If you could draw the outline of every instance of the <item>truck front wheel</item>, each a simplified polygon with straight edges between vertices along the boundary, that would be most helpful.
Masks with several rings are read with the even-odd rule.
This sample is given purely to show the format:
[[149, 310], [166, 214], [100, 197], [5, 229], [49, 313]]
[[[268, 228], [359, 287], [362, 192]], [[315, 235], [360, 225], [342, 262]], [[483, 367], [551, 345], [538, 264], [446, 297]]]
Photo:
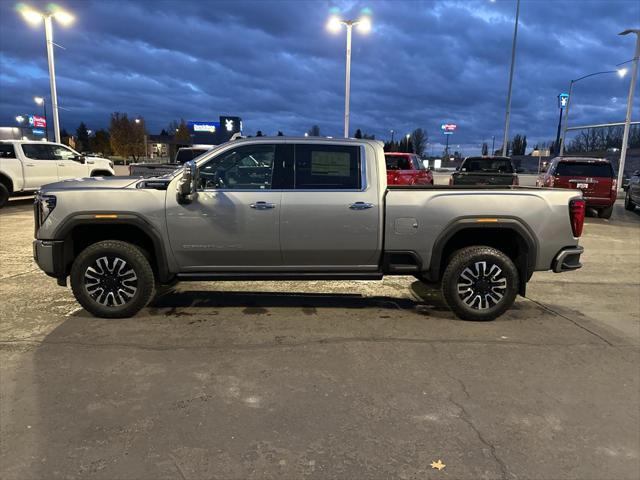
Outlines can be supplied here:
[[112, 240], [107, 240], [90, 245], [80, 253], [73, 263], [70, 276], [72, 290], [77, 301], [92, 315], [104, 318], [123, 318], [133, 316], [146, 306], [154, 294], [154, 274], [148, 260], [139, 248], [127, 242]]
[[518, 292], [519, 278], [518, 271], [511, 259], [499, 250], [485, 246], [473, 246], [458, 250], [451, 257], [442, 278], [442, 293], [447, 304], [457, 317], [465, 320], [482, 321], [492, 320], [503, 314], [514, 302]]

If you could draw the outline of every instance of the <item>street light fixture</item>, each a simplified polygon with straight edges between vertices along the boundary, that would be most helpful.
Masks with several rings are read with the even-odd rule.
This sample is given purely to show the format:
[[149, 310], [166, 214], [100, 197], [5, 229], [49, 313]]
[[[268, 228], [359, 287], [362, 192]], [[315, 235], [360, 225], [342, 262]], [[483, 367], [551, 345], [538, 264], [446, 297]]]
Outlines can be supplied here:
[[[632, 33], [636, 34], [636, 46], [633, 59], [632, 74], [628, 95], [624, 129], [618, 172], [618, 188], [622, 188], [624, 172], [630, 127], [632, 108], [635, 86], [637, 81], [638, 67], [638, 62], [640, 55], [640, 29], [628, 29], [618, 34], [623, 36]], [[626, 68], [624, 69], [626, 74]]]
[[16, 122], [19, 123], [23, 123], [25, 120], [24, 116], [20, 115], [19, 115], [15, 117]]
[[18, 4], [18, 10], [27, 22], [36, 25], [44, 20], [46, 42], [51, 94], [53, 116], [54, 138], [56, 142], [60, 143], [60, 132], [58, 112], [57, 91], [56, 86], [54, 56], [53, 47], [54, 47], [53, 36], [52, 18], [55, 18], [61, 25], [66, 26], [72, 23], [74, 19], [73, 15], [63, 10], [58, 6], [50, 3], [44, 13], [23, 4]]
[[345, 96], [344, 132], [344, 138], [349, 138], [349, 122], [350, 80], [351, 58], [351, 39], [353, 26], [357, 26], [358, 30], [362, 33], [368, 33], [371, 29], [371, 19], [367, 16], [363, 16], [357, 20], [346, 20], [340, 19], [338, 16], [332, 15], [327, 24], [327, 28], [336, 34], [340, 29], [342, 25], [346, 25], [347, 31], [346, 56]]
[[622, 79], [627, 71], [626, 67], [621, 69], [602, 71], [593, 73], [586, 75], [574, 80], [571, 80], [569, 89], [568, 94], [567, 102], [564, 114], [564, 122], [562, 137], [560, 143], [559, 156], [563, 156], [565, 147], [565, 141], [568, 124], [569, 111], [572, 97], [572, 89], [574, 84], [584, 79], [595, 76], [605, 74], [617, 73]]

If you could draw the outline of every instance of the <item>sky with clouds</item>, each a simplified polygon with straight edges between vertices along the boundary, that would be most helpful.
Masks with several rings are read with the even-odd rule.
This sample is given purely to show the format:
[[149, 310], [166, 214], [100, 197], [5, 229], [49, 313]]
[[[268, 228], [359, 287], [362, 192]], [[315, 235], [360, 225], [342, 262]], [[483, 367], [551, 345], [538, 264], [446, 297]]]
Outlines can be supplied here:
[[[374, 29], [366, 35], [354, 30], [351, 87], [351, 132], [358, 128], [387, 140], [392, 129], [400, 135], [419, 126], [427, 130], [435, 152], [441, 147], [441, 123], [455, 123], [459, 126], [451, 144], [461, 144], [465, 153], [475, 152], [495, 134], [497, 148], [502, 138], [516, 0], [356, 1], [255, 1], [72, 0], [57, 2], [77, 17], [70, 28], [54, 24], [54, 41], [65, 48], [55, 50], [61, 124], [72, 132], [82, 120], [92, 129], [106, 128], [112, 111], [144, 116], [150, 133], [157, 133], [175, 119], [216, 121], [221, 114], [242, 116], [246, 134], [261, 130], [268, 134], [300, 135], [317, 123], [323, 135], [342, 135], [344, 106], [345, 32], [331, 34], [325, 27], [331, 8], [338, 8], [344, 18], [357, 18], [364, 9], [370, 9]], [[589, 73], [611, 69], [633, 57], [635, 37], [617, 35], [621, 30], [640, 27], [640, 2], [633, 0], [522, 0], [513, 91], [511, 132], [526, 134], [530, 144], [554, 138], [558, 119], [557, 94], [568, 89], [569, 80]], [[0, 0], [0, 126], [14, 125], [16, 114], [39, 113], [31, 98], [36, 95], [50, 96], [43, 25], [31, 26], [16, 12], [16, 2]], [[608, 73], [575, 84], [570, 124], [583, 124], [623, 121], [630, 78]], [[634, 120], [640, 118], [640, 91], [634, 104]], [[32, 1], [29, 5], [44, 9], [48, 2]]]

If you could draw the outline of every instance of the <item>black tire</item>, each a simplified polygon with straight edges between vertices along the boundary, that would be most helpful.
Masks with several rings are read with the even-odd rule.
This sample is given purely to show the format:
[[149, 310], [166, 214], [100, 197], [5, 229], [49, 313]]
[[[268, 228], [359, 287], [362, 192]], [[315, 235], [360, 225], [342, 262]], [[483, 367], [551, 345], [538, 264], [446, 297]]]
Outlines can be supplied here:
[[635, 209], [635, 205], [632, 201], [628, 188], [625, 195], [624, 205], [625, 209], [629, 211], [634, 211]]
[[82, 251], [73, 262], [70, 278], [74, 296], [81, 306], [94, 316], [104, 318], [124, 318], [133, 316], [148, 304], [154, 293], [155, 281], [153, 271], [146, 257], [138, 247], [123, 241], [105, 240], [91, 245]]
[[613, 203], [611, 206], [603, 208], [598, 210], [598, 214], [599, 218], [609, 219], [611, 217], [614, 207]]
[[511, 259], [499, 250], [486, 246], [473, 246], [458, 250], [451, 257], [442, 278], [442, 293], [446, 303], [456, 316], [464, 320], [483, 321], [493, 320], [503, 314], [514, 302], [518, 292], [519, 280], [518, 271]]
[[7, 187], [2, 183], [0, 183], [0, 208], [4, 207], [5, 205], [8, 201], [10, 193]]
[[93, 171], [90, 176], [93, 177], [108, 177], [112, 176], [111, 172], [107, 171]]

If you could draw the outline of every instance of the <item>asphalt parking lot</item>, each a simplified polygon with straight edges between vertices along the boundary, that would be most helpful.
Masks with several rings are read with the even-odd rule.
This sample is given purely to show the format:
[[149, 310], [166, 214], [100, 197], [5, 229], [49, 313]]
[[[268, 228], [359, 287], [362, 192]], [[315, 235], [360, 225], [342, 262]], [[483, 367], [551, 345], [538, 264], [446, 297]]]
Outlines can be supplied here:
[[[380, 282], [233, 282], [181, 284], [134, 318], [121, 320], [94, 319], [77, 306], [70, 292], [40, 272], [31, 259], [32, 224], [31, 200], [16, 200], [0, 212], [0, 477], [4, 479], [274, 479], [291, 478], [390, 479], [640, 479], [640, 211], [629, 213], [618, 204], [611, 220], [587, 218], [582, 244], [585, 248], [583, 270], [567, 274], [537, 273], [529, 285], [528, 298], [519, 298], [514, 308], [495, 322], [475, 323], [458, 320], [444, 307], [438, 292], [407, 277], [389, 277]], [[447, 466], [442, 470], [432, 469], [430, 463], [439, 459]]]

